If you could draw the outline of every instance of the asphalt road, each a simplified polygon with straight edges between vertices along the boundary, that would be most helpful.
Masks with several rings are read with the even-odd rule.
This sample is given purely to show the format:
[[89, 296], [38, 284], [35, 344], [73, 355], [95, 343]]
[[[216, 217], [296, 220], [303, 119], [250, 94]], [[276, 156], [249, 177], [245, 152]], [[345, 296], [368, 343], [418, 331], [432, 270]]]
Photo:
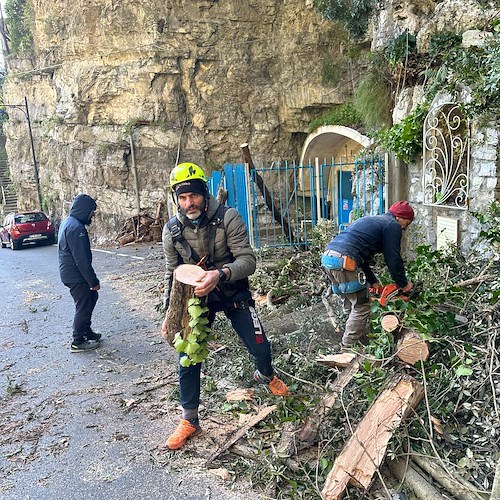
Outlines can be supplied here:
[[200, 470], [178, 465], [177, 457], [162, 448], [163, 442], [176, 423], [179, 415], [169, 413], [166, 397], [176, 386], [174, 353], [161, 339], [159, 333], [161, 319], [154, 309], [154, 298], [147, 291], [153, 273], [164, 266], [155, 247], [134, 247], [123, 250], [94, 251], [94, 266], [101, 281], [101, 289], [94, 316], [93, 328], [104, 335], [99, 350], [85, 353], [70, 353], [73, 303], [68, 290], [59, 281], [57, 266], [57, 245], [26, 248], [18, 251], [0, 249], [0, 498], [8, 500], [33, 499], [234, 499], [243, 497], [225, 487], [220, 480]]

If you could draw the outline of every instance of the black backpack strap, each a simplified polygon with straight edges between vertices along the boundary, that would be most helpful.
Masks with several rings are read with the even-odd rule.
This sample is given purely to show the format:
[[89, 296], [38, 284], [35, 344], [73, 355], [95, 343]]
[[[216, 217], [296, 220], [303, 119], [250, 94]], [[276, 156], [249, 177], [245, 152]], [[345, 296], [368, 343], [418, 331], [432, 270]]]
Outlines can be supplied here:
[[215, 250], [215, 240], [217, 227], [224, 229], [224, 216], [228, 208], [227, 206], [220, 204], [214, 216], [209, 223], [209, 250], [210, 258], [211, 262], [214, 262]]
[[198, 262], [201, 260], [197, 254], [192, 248], [184, 237], [182, 233], [183, 226], [177, 217], [178, 216], [174, 216], [168, 221], [167, 226], [171, 235], [173, 243], [179, 242], [184, 249], [190, 260], [195, 260], [193, 261]]

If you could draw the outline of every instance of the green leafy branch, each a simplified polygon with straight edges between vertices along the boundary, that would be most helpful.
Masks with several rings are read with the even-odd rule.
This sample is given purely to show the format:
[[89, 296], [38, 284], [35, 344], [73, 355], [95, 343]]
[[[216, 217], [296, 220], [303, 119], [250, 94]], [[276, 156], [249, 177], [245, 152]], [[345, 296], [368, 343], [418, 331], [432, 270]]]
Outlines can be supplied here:
[[191, 319], [188, 325], [190, 329], [186, 336], [181, 332], [177, 332], [174, 338], [174, 346], [177, 352], [186, 354], [180, 360], [180, 365], [185, 367], [204, 362], [209, 355], [208, 342], [212, 339], [211, 330], [208, 326], [209, 321], [207, 315], [209, 309], [202, 304], [202, 299], [195, 297], [188, 300], [188, 312]]

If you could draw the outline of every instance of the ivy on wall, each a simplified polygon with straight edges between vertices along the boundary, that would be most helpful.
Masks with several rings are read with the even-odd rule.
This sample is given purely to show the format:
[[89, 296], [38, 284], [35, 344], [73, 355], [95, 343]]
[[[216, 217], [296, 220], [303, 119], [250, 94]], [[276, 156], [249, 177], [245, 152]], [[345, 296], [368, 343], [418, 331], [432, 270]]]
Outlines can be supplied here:
[[375, 136], [381, 146], [392, 151], [406, 163], [411, 163], [422, 150], [422, 140], [423, 124], [433, 98], [440, 92], [445, 91], [456, 97], [467, 87], [470, 89], [470, 100], [462, 105], [465, 116], [489, 123], [497, 120], [500, 115], [500, 21], [496, 20], [488, 27], [490, 35], [483, 46], [462, 47], [462, 34], [446, 32], [436, 33], [431, 37], [428, 54], [417, 54], [413, 47], [409, 46], [405, 57], [399, 43], [391, 43], [379, 54], [378, 61], [385, 57], [387, 66], [394, 68], [395, 78], [401, 78], [401, 61], [404, 56], [406, 64], [411, 60], [411, 67], [405, 67], [405, 78], [414, 77], [416, 83], [423, 85], [425, 93], [423, 103], [401, 121], [393, 126], [378, 131]]

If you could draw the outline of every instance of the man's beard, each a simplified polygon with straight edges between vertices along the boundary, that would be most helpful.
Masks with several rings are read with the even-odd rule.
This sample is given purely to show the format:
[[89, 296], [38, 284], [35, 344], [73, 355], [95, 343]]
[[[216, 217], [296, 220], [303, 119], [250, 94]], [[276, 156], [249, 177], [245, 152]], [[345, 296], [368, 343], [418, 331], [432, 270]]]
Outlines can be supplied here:
[[204, 204], [203, 202], [202, 206], [197, 205], [192, 207], [190, 211], [189, 212], [185, 209], [179, 208], [179, 212], [184, 215], [189, 219], [191, 220], [195, 220], [199, 218], [203, 213]]
[[202, 213], [201, 210], [196, 209], [198, 210], [195, 211], [190, 213], [186, 213], [186, 211], [182, 210], [181, 211], [187, 218], [191, 220], [195, 220], [199, 218], [200, 217]]

